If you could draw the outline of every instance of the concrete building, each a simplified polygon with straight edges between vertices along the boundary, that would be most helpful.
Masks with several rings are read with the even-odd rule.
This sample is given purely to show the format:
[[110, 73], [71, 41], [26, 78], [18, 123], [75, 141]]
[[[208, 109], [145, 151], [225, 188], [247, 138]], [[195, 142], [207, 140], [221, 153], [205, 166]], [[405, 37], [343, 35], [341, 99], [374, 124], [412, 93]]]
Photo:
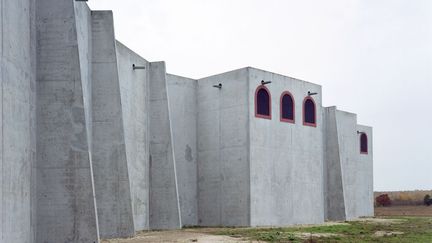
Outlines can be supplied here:
[[215, 226], [280, 226], [304, 223], [321, 223], [326, 220], [343, 220], [373, 215], [372, 156], [372, 128], [356, 124], [356, 115], [338, 110], [334, 107], [323, 107], [321, 86], [285, 76], [249, 67], [197, 80], [167, 74], [165, 62], [149, 62], [115, 40], [112, 11], [91, 11], [85, 2], [70, 0], [1, 0], [0, 99], [0, 162], [0, 242], [19, 243], [97, 242], [101, 238], [133, 236], [139, 230], [180, 228], [186, 225]]

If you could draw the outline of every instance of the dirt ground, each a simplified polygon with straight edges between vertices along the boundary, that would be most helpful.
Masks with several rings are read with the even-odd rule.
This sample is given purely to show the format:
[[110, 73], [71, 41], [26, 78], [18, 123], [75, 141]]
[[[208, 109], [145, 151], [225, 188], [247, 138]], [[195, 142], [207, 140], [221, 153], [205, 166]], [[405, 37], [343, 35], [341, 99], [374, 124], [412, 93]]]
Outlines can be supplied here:
[[[264, 241], [255, 241], [247, 240], [241, 237], [218, 235], [213, 233], [218, 232], [222, 229], [220, 228], [192, 228], [188, 229], [165, 231], [144, 231], [137, 234], [134, 238], [124, 239], [117, 239], [101, 240], [101, 243], [169, 243], [187, 243], [191, 242], [206, 243], [260, 243]], [[327, 222], [321, 225], [325, 226], [344, 225], [347, 223], [341, 222]], [[296, 227], [306, 228], [315, 226], [317, 225], [297, 225]], [[301, 238], [301, 235], [298, 236]], [[309, 236], [310, 234], [306, 235]]]
[[398, 206], [380, 207], [376, 207], [375, 210], [375, 216], [432, 216], [432, 206], [426, 207], [428, 206], [419, 205], [421, 206]]
[[246, 240], [239, 238], [227, 236], [220, 235], [216, 235], [210, 234], [218, 229], [204, 228], [197, 228], [195, 229], [174, 230], [170, 231], [145, 231], [138, 233], [136, 237], [127, 239], [118, 239], [102, 240], [101, 243], [187, 243], [191, 242], [206, 243], [245, 243], [250, 242], [257, 243], [260, 241], [252, 241]]

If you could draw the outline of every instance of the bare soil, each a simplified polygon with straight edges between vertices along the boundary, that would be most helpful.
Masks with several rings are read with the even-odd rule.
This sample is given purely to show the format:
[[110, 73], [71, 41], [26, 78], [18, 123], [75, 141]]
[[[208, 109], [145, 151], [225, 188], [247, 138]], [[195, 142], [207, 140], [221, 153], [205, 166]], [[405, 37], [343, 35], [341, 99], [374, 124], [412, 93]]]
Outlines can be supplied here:
[[211, 233], [217, 231], [217, 229], [205, 228], [197, 228], [195, 229], [189, 229], [166, 231], [145, 231], [138, 233], [135, 237], [127, 239], [116, 239], [102, 240], [101, 243], [188, 243], [192, 242], [205, 243], [247, 243], [251, 242], [255, 243], [259, 243], [261, 241], [254, 241], [246, 240], [240, 237], [236, 237], [220, 235], [215, 235]]
[[406, 222], [406, 219], [402, 219], [384, 218], [361, 218], [353, 220], [355, 222], [363, 222], [369, 224], [379, 224], [383, 225], [400, 224]]
[[398, 235], [403, 235], [404, 233], [405, 232], [393, 231], [378, 231], [374, 233], [374, 236], [377, 237], [391, 236]]
[[380, 207], [376, 207], [375, 210], [375, 216], [428, 216], [432, 216], [432, 206], [429, 206], [420, 205], [416, 206], [398, 206]]

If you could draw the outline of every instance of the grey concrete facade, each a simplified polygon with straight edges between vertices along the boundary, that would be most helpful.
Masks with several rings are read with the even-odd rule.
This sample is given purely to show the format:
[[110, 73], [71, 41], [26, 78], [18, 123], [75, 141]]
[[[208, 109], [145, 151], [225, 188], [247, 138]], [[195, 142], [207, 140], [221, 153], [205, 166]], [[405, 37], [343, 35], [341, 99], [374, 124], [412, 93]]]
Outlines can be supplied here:
[[[325, 220], [346, 220], [373, 215], [373, 151], [372, 128], [357, 124], [357, 115], [322, 106], [322, 87], [316, 84], [249, 67], [196, 80], [166, 73], [165, 62], [149, 62], [115, 39], [112, 11], [91, 11], [85, 2], [70, 0], [0, 0], [1, 47], [0, 52], [0, 126], [0, 242], [17, 243], [98, 242], [100, 238], [128, 237], [141, 230], [156, 229], [176, 229], [185, 226], [275, 226], [321, 223]], [[263, 79], [270, 96], [270, 116], [265, 118], [256, 115], [256, 90], [263, 87]], [[286, 123], [280, 119], [281, 95], [288, 91], [294, 99], [294, 120]], [[303, 103], [309, 92], [316, 93], [312, 97], [315, 103], [316, 121], [314, 127], [303, 124]], [[360, 152], [360, 137], [364, 133], [367, 137], [368, 152]]]
[[[248, 160], [249, 138], [247, 130], [248, 126], [248, 105], [247, 82], [248, 78], [246, 70], [242, 69], [198, 80], [198, 92], [197, 96], [198, 112], [197, 132], [198, 150], [198, 223], [203, 226], [217, 226], [221, 225], [232, 226], [242, 226], [249, 225], [250, 219], [250, 213], [249, 165]], [[214, 88], [219, 82], [223, 85], [222, 89]]]
[[[320, 223], [324, 221], [324, 211], [323, 204], [317, 202], [323, 202], [323, 171], [324, 163], [322, 155], [323, 151], [322, 112], [321, 97], [322, 91], [320, 86], [315, 84], [256, 69], [249, 68], [249, 113], [250, 127], [249, 131], [250, 141], [251, 209], [251, 225], [257, 226], [282, 225], [313, 223]], [[269, 80], [273, 82], [267, 86], [271, 94], [272, 119], [256, 119], [254, 111], [255, 92], [262, 80]], [[308, 91], [319, 93], [314, 98], [316, 105], [316, 127], [304, 126], [302, 121], [303, 111], [303, 100], [307, 95]], [[286, 91], [290, 92], [294, 99], [294, 123], [280, 122], [280, 95]], [[304, 200], [311, 197], [315, 200]]]

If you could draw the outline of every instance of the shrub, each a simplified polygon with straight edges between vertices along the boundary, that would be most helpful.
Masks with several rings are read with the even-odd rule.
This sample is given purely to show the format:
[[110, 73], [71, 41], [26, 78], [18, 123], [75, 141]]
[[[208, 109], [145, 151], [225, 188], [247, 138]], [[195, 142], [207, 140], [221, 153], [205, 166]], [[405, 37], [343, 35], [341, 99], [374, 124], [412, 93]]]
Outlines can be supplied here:
[[432, 205], [432, 199], [430, 195], [428, 193], [427, 195], [425, 195], [424, 199], [424, 203], [427, 207], [428, 206]]
[[391, 205], [391, 201], [389, 196], [387, 195], [389, 194], [383, 194], [376, 197], [376, 202], [378, 206], [389, 206]]

